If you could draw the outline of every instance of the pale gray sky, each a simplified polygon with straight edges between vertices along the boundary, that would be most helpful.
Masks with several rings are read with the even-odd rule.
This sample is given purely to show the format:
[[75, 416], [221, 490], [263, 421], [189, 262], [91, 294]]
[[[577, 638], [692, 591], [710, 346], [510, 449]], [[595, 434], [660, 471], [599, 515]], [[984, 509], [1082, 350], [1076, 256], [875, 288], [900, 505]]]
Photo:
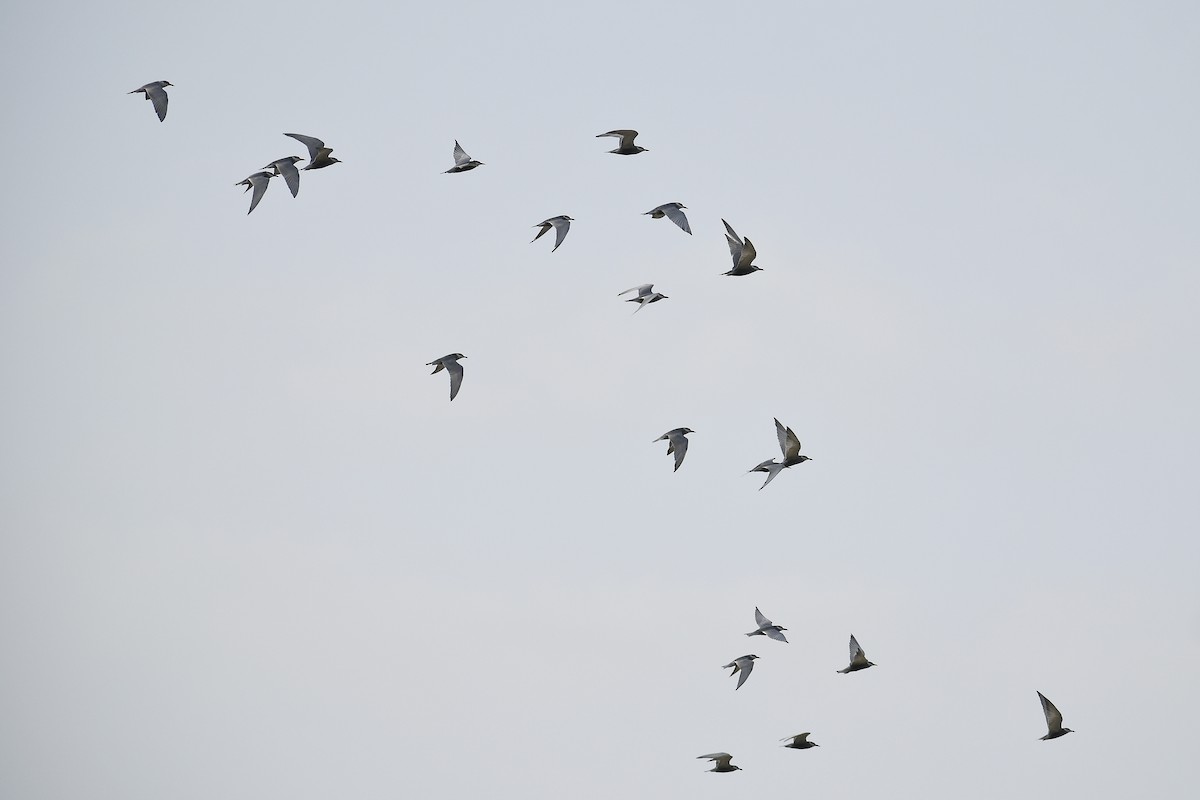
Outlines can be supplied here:
[[[456, 4], [453, 9], [389, 4], [207, 3], [185, 9], [150, 2], [83, 9], [63, 2], [6, 10], [0, 32], [6, 163], [0, 278], [0, 795], [28, 800], [472, 797], [550, 798], [885, 797], [961, 798], [1186, 796], [1200, 777], [1194, 754], [1200, 654], [1196, 478], [1198, 242], [1200, 11], [1194, 3], [1054, 3]], [[275, 183], [252, 216], [236, 182], [275, 158], [304, 151], [284, 130], [323, 137], [345, 164], [304, 175], [297, 200]], [[776, 454], [772, 416], [795, 428], [813, 461], [782, 473], [765, 491], [743, 471]], [[763, 273], [731, 279], [721, 217], [756, 244]], [[456, 350], [469, 356], [458, 400], [424, 362]], [[697, 431], [679, 473], [654, 437], [680, 425]], [[1076, 733], [1047, 743], [1036, 689], [1055, 701]], [[633, 316], [617, 292], [647, 281], [671, 297]], [[639, 214], [669, 200], [686, 204], [695, 236]], [[635, 127], [649, 153], [619, 158], [597, 132]], [[791, 644], [746, 639], [756, 605], [788, 631]], [[578, 219], [557, 253], [531, 226], [558, 213]], [[740, 692], [719, 665], [751, 651], [762, 658]], [[131, 88], [171, 80], [166, 123]], [[878, 667], [842, 677], [852, 631]], [[698, 754], [728, 750], [744, 772], [710, 775]], [[446, 176], [455, 138], [486, 167]], [[821, 749], [781, 750], [778, 739], [808, 729]]]

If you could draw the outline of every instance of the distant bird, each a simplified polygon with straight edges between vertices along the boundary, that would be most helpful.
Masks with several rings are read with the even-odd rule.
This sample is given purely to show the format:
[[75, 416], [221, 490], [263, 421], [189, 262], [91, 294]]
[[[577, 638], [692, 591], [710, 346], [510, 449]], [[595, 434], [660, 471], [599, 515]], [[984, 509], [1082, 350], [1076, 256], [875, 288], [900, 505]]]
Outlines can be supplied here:
[[615, 149], [608, 152], [623, 155], [630, 155], [637, 154], [648, 151], [648, 149], [634, 144], [634, 139], [638, 136], [638, 132], [634, 130], [613, 130], [596, 136], [596, 138], [612, 137], [616, 137], [620, 139], [619, 146]]
[[169, 81], [154, 81], [130, 92], [131, 94], [141, 92], [145, 93], [145, 99], [152, 101], [153, 107], [160, 121], [164, 121], [167, 113], [168, 101], [168, 97], [164, 87], [173, 86]]
[[331, 157], [332, 149], [325, 146], [324, 142], [317, 138], [294, 133], [285, 133], [284, 135], [293, 138], [305, 145], [309, 153], [309, 164], [301, 169], [306, 170], [320, 169], [336, 163], [342, 163], [339, 159]]
[[269, 172], [261, 171], [253, 174], [234, 185], [245, 185], [244, 193], [253, 189], [253, 192], [248, 214], [252, 212], [262, 198], [269, 184], [269, 180], [274, 176]]
[[745, 682], [753, 669], [753, 660], [760, 658], [756, 655], [743, 655], [721, 668], [733, 668], [731, 676], [740, 672], [741, 676], [738, 681], [735, 691], [741, 687]]
[[808, 741], [807, 737], [810, 735], [810, 731], [786, 737], [780, 740], [785, 741], [791, 740], [791, 743], [783, 746], [794, 749], [808, 749], [819, 746], [817, 743]]
[[759, 629], [744, 635], [748, 636], [763, 635], [781, 642], [787, 643], [787, 639], [781, 632], [788, 629], [774, 624], [762, 614], [756, 606], [755, 611], [755, 619]]
[[722, 773], [740, 770], [741, 768], [730, 763], [732, 756], [727, 753], [722, 752], [703, 755], [698, 757], [698, 759], [707, 759], [716, 763], [712, 769], [707, 771]]
[[483, 162], [472, 159], [463, 149], [456, 139], [453, 154], [455, 162], [455, 166], [448, 170], [443, 174], [452, 173], [460, 173], [474, 169], [479, 166], [483, 165]]
[[790, 428], [786, 428], [776, 417], [775, 422], [779, 444], [784, 458], [782, 462], [777, 462], [773, 458], [763, 462], [749, 470], [747, 474], [754, 472], [763, 472], [769, 475], [761, 487], [760, 491], [776, 477], [782, 470], [812, 459], [808, 456], [800, 454], [801, 444], [798, 438]]
[[727, 231], [726, 237], [733, 263], [733, 269], [721, 274], [732, 276], [744, 276], [763, 269], [752, 264], [757, 255], [754, 247], [748, 238], [742, 239], [726, 221], [722, 219]]
[[303, 160], [303, 157], [297, 156], [290, 156], [273, 161], [262, 169], [273, 169], [275, 175], [282, 175], [294, 198], [298, 195], [300, 179], [299, 172], [295, 165], [299, 161]]
[[653, 291], [653, 284], [645, 284], [639, 286], [633, 287], [618, 294], [619, 297], [630, 292], [636, 291], [638, 293], [636, 297], [630, 298], [625, 302], [635, 302], [639, 304], [638, 308], [635, 310], [635, 314], [647, 305], [665, 299], [669, 299], [666, 295]]
[[1039, 739], [1044, 740], [1049, 740], [1061, 737], [1068, 733], [1073, 732], [1071, 729], [1062, 727], [1063, 718], [1061, 714], [1054, 704], [1038, 691], [1037, 693], [1041, 703], [1049, 733]]
[[453, 353], [431, 361], [427, 365], [436, 367], [431, 374], [436, 374], [444, 369], [450, 375], [450, 401], [454, 400], [460, 389], [463, 377], [463, 367], [458, 363], [459, 359], [466, 358], [462, 353]]
[[674, 454], [674, 460], [675, 462], [674, 471], [678, 471], [683, 461], [687, 451], [689, 442], [685, 434], [694, 433], [692, 429], [684, 427], [680, 427], [667, 432], [654, 441], [668, 440], [669, 443], [667, 453], [669, 455]]
[[541, 227], [541, 229], [531, 242], [535, 241], [554, 227], [556, 234], [556, 242], [552, 252], [558, 248], [563, 242], [569, 230], [573, 218], [565, 215], [561, 215], [546, 220], [532, 227]]
[[855, 637], [851, 635], [849, 645], [850, 663], [846, 668], [836, 671], [842, 674], [846, 674], [868, 668], [876, 664], [867, 660], [865, 653], [859, 645]]
[[660, 219], [665, 216], [667, 217], [681, 229], [690, 235], [692, 232], [686, 216], [682, 211], [686, 207], [677, 202], [672, 202], [661, 205], [642, 215], [649, 215], [654, 219]]

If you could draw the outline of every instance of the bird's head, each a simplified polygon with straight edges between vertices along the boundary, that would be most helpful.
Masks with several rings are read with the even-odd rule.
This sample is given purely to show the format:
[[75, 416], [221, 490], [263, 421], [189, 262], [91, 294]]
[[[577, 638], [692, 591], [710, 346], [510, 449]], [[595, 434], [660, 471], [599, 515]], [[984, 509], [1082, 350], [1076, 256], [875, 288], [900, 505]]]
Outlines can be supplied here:
[[690, 434], [695, 432], [691, 429], [686, 427], [681, 430], [681, 433], [686, 434]]

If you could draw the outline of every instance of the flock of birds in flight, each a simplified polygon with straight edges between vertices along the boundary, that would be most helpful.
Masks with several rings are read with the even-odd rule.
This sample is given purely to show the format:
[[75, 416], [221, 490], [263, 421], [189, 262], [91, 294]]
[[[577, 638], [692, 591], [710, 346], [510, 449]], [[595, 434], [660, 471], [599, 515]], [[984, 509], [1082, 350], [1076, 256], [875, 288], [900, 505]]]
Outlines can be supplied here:
[[[301, 168], [296, 166], [304, 157], [290, 156], [277, 159], [236, 184], [253, 192], [248, 214], [256, 208], [265, 193], [271, 178], [282, 176], [293, 198], [299, 193], [300, 171], [321, 169], [340, 162], [321, 139], [294, 133], [284, 133], [307, 147], [309, 155], [307, 165]], [[775, 419], [776, 432], [783, 458], [781, 462], [773, 458], [763, 461], [746, 473], [761, 472], [768, 476], [760, 488], [764, 488], [783, 470], [813, 459], [800, 453], [801, 443], [793, 430]], [[762, 269], [752, 264], [757, 255], [751, 240], [739, 236], [728, 222], [722, 219], [733, 266], [724, 276], [746, 276]], [[451, 402], [458, 394], [463, 380], [462, 353], [451, 353], [427, 363], [434, 368], [432, 375], [445, 370], [449, 376]], [[654, 441], [668, 441], [667, 455], [674, 455], [674, 471], [679, 470], [688, 449], [687, 434], [694, 433], [691, 428], [681, 427], [667, 432]], [[1047, 728], [1042, 740], [1057, 739], [1073, 730], [1063, 727], [1063, 716], [1053, 703], [1037, 691]], [[130, 94], [142, 93], [151, 102], [160, 122], [166, 119], [168, 100], [165, 88], [173, 85], [167, 81], [154, 81], [134, 90]], [[609, 153], [621, 155], [636, 155], [649, 150], [634, 143], [639, 132], [620, 128], [600, 134], [596, 138], [615, 137], [620, 143]], [[670, 202], [643, 213], [654, 219], [667, 218], [689, 235], [693, 232], [680, 202]], [[563, 244], [574, 218], [559, 214], [533, 226], [540, 229], [531, 243], [553, 229], [556, 239], [552, 252]], [[756, 629], [745, 636], [764, 636], [787, 644], [785, 628], [774, 624], [755, 607]], [[668, 297], [653, 290], [653, 284], [642, 284], [619, 293], [619, 297], [632, 292], [638, 293], [626, 301], [638, 303], [635, 314], [646, 306]], [[847, 674], [874, 666], [852, 634], [849, 641], [849, 665], [837, 672]], [[748, 653], [723, 666], [732, 669], [730, 676], [740, 675], [735, 690], [746, 682], [759, 656]], [[444, 172], [454, 174], [470, 171], [485, 164], [469, 156], [456, 139], [453, 152], [454, 166]], [[719, 751], [697, 757], [714, 762], [711, 772], [725, 773], [742, 769], [731, 763], [732, 755]], [[808, 739], [810, 731], [782, 738], [789, 743], [785, 747], [802, 750], [820, 746]]]

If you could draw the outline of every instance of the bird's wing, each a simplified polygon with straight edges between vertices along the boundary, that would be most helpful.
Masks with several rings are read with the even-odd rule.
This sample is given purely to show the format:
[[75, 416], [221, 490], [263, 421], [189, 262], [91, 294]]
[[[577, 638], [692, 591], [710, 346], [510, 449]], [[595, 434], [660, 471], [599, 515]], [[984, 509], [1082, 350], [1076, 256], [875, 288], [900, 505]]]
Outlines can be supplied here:
[[729, 753], [719, 752], [721, 753], [713, 753], [700, 756], [697, 759], [706, 759], [716, 761], [718, 766], [728, 766], [732, 757]]
[[325, 146], [323, 141], [314, 137], [307, 136], [293, 133], [285, 133], [284, 135], [292, 138], [304, 144], [308, 150], [310, 162], [316, 160], [320, 152]]
[[153, 107], [160, 121], [164, 121], [167, 113], [168, 101], [168, 97], [164, 88], [156, 84], [150, 84], [145, 87], [146, 95], [152, 102]]
[[458, 166], [468, 163], [471, 159], [456, 139], [453, 154], [455, 165]]
[[735, 270], [739, 265], [743, 249], [742, 242], [738, 239], [727, 235], [726, 237]]
[[563, 242], [570, 227], [570, 220], [561, 218], [557, 218], [552, 224], [556, 232], [556, 242], [552, 252], [558, 248]]
[[867, 659], [865, 653], [853, 635], [850, 636], [849, 646], [850, 660], [851, 664], [859, 664], [866, 663]]
[[294, 163], [288, 160], [281, 160], [274, 163], [277, 169], [284, 178], [287, 185], [294, 198], [298, 195], [300, 180], [299, 172]]
[[530, 242], [535, 241], [543, 235], [553, 227], [552, 223], [548, 221], [540, 223], [541, 230], [536, 234], [534, 239]]
[[620, 139], [619, 148], [623, 149], [632, 145], [634, 140], [639, 132], [632, 130], [625, 130], [623, 129], [610, 131], [599, 135], [595, 138], [610, 137], [617, 137]]
[[782, 470], [782, 465], [776, 462], [773, 459], [760, 466], [767, 467], [761, 471], [768, 472], [768, 477], [760, 487], [760, 491], [766, 487]]
[[726, 229], [728, 236], [737, 240], [740, 244], [741, 238], [732, 227], [728, 222], [723, 219], [721, 219]]
[[644, 284], [627, 289], [618, 294], [618, 297], [630, 292], [637, 291], [639, 298], [648, 295], [652, 290], [653, 284]]
[[678, 435], [670, 437], [671, 449], [674, 452], [675, 460], [674, 470], [677, 471], [682, 464], [688, 448], [688, 441], [684, 435]]
[[463, 366], [456, 360], [443, 362], [450, 376], [450, 400], [452, 401], [458, 393], [463, 379]]
[[1037, 693], [1040, 699], [1048, 728], [1052, 732], [1056, 731], [1061, 729], [1063, 720], [1062, 715], [1053, 703], [1038, 691]]
[[756, 250], [749, 239], [745, 237], [739, 257], [738, 266], [745, 267], [750, 266], [756, 257]]
[[762, 628], [762, 630], [765, 635], [775, 640], [787, 643], [787, 640], [783, 633], [775, 626]]
[[756, 607], [755, 610], [755, 619], [759, 628], [765, 628], [774, 624], [762, 614], [760, 610]]
[[791, 429], [786, 427], [776, 418], [775, 423], [777, 430], [777, 437], [785, 460], [794, 460], [799, 454], [801, 447], [799, 440]]
[[660, 207], [667, 217], [686, 233], [691, 234], [690, 226], [686, 216], [675, 204], [671, 204]]
[[259, 203], [268, 187], [271, 176], [267, 173], [259, 173], [248, 178], [250, 184], [247, 188], [252, 188], [253, 192], [250, 206], [247, 214], [251, 213]]
[[739, 688], [744, 684], [754, 667], [754, 660], [747, 660], [739, 663], [740, 669], [740, 677], [735, 690]]

